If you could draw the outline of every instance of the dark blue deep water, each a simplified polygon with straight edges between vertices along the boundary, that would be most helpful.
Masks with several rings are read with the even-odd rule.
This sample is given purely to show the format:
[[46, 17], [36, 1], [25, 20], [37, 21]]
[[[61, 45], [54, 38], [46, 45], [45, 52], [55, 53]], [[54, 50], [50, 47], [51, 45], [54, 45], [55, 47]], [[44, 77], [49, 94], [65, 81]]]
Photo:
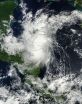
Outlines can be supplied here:
[[[66, 61], [68, 60], [68, 64], [67, 62], [64, 64], [66, 64], [66, 68], [69, 67], [71, 68], [71, 72], [75, 73], [79, 73], [82, 66], [82, 58], [80, 58], [80, 57], [74, 50], [74, 48], [80, 47], [78, 48], [82, 49], [82, 36], [78, 37], [78, 33], [81, 33], [82, 31], [81, 27], [79, 26], [79, 22], [78, 20], [77, 24], [69, 26], [63, 26], [63, 28], [57, 31], [56, 36], [57, 41], [68, 55], [68, 57], [66, 57]], [[44, 3], [43, 0], [42, 0], [39, 2], [36, 0], [24, 0], [24, 1], [26, 4], [28, 8], [26, 11], [28, 13], [30, 11], [32, 11], [33, 15], [35, 15], [36, 11], [42, 8], [43, 8], [43, 12], [47, 13], [48, 15], [49, 13], [49, 18], [51, 15], [55, 15], [62, 11], [68, 11], [69, 13], [75, 9], [74, 7], [69, 4], [69, 3], [65, 1], [57, 2], [48, 2]], [[11, 27], [13, 31], [13, 35], [16, 37], [20, 37], [23, 32], [23, 26], [22, 28], [21, 23], [23, 20], [22, 8], [18, 5], [14, 10], [13, 13], [14, 19], [11, 23]], [[0, 78], [0, 83], [4, 85], [4, 84], [9, 85], [11, 84], [12, 78], [10, 78], [7, 74], [10, 69], [9, 70], [10, 63], [0, 61], [0, 77], [5, 77], [1, 79]], [[39, 77], [42, 78], [43, 78], [45, 73], [46, 73], [46, 68], [45, 65], [42, 69], [41, 67], [41, 72]], [[60, 60], [60, 56], [59, 53], [54, 51], [54, 53], [57, 59]], [[78, 31], [77, 34], [73, 34], [70, 30], [72, 28]], [[79, 41], [78, 42], [78, 44], [75, 44], [75, 40]], [[55, 72], [55, 69], [54, 72], [51, 73], [57, 73], [59, 72]], [[51, 66], [52, 67], [53, 67], [52, 63]], [[23, 76], [20, 74], [19, 74], [19, 75]], [[18, 21], [20, 20], [21, 22]], [[71, 40], [72, 37], [72, 42]], [[72, 45], [70, 44], [73, 43]], [[45, 70], [43, 70], [44, 68]], [[62, 54], [62, 51], [61, 52]]]

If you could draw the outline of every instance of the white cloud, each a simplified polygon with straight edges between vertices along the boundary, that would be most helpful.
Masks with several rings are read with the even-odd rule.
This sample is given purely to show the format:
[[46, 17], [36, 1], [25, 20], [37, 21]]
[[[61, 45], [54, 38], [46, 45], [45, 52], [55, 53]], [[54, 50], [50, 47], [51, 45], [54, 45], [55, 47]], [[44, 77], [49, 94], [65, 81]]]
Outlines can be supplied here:
[[20, 52], [24, 49], [23, 43], [22, 42], [18, 42], [18, 39], [10, 34], [11, 35], [5, 36], [3, 40], [4, 40], [4, 43], [2, 44], [2, 48], [5, 49], [6, 52], [10, 54], [14, 54], [13, 55]]
[[[65, 15], [67, 14], [61, 13], [59, 14], [54, 16], [54, 15], [49, 18], [48, 19], [48, 15], [43, 13], [41, 15], [41, 10], [37, 12], [34, 18], [34, 21], [32, 21], [32, 14], [30, 11], [26, 16], [25, 14], [26, 19], [23, 21], [22, 25], [24, 29], [24, 31], [22, 35], [21, 34], [21, 39], [18, 39], [10, 34], [9, 36], [5, 36], [4, 39], [4, 44], [1, 46], [10, 54], [15, 54], [21, 52], [23, 52], [23, 57], [25, 61], [25, 63], [29, 64], [32, 63], [36, 65], [43, 64], [47, 64], [47, 67], [50, 60], [52, 56], [52, 60], [53, 58], [51, 51], [52, 49], [53, 51], [53, 45], [51, 44], [54, 44], [54, 47], [58, 45], [57, 44], [55, 37], [56, 31], [61, 28], [62, 28], [63, 24], [68, 23], [68, 25], [70, 25], [74, 23], [76, 23], [77, 19], [82, 19], [82, 13], [81, 13], [77, 11], [73, 11], [70, 15]], [[39, 17], [38, 14], [40, 14], [40, 15]]]

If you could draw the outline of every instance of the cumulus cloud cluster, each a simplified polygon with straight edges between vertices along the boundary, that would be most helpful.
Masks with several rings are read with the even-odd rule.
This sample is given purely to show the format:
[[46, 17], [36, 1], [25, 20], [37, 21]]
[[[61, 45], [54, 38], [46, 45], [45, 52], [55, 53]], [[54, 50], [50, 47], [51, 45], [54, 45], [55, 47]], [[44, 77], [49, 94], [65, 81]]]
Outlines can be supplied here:
[[[3, 44], [1, 44], [3, 49], [9, 54], [13, 54], [14, 55], [21, 52], [24, 62], [28, 65], [30, 64], [37, 65], [37, 66], [41, 64], [44, 65], [44, 63], [47, 67], [51, 61], [54, 61], [55, 56], [53, 57], [52, 51], [55, 50], [53, 49], [59, 45], [57, 42], [55, 37], [57, 30], [62, 28], [65, 23], [70, 26], [70, 25], [75, 24], [78, 19], [82, 20], [82, 13], [78, 11], [72, 11], [70, 14], [66, 12], [62, 12], [56, 15], [52, 15], [51, 17], [48, 17], [48, 15], [44, 13], [43, 12], [42, 14], [40, 9], [39, 11], [37, 11], [35, 16], [33, 17], [32, 13], [30, 12], [26, 14], [25, 11], [21, 11], [25, 14], [24, 17], [25, 19], [23, 20], [22, 25], [24, 29], [23, 34], [21, 34], [21, 36], [17, 38], [11, 33], [3, 38]], [[48, 84], [48, 82], [46, 82], [49, 86], [48, 85], [48, 89], [53, 91], [53, 92], [57, 91], [56, 95], [58, 94], [60, 95], [66, 93], [67, 93], [68, 104], [74, 104], [76, 100], [79, 100], [81, 104], [82, 102], [82, 95], [80, 90], [78, 89], [82, 86], [81, 81], [81, 79], [79, 78], [75, 78], [77, 79], [72, 80], [67, 76], [63, 76], [65, 77], [59, 78], [57, 79], [52, 81], [52, 78], [51, 80]], [[24, 97], [21, 96], [23, 95], [19, 95], [13, 96], [14, 95], [9, 95], [8, 99], [6, 102], [6, 104], [11, 104], [11, 102], [13, 102], [12, 104], [17, 103], [15, 104], [19, 104], [20, 101], [18, 100], [22, 99], [24, 99], [21, 101], [25, 101], [25, 99], [28, 103], [28, 100], [32, 97], [32, 93], [28, 93], [28, 94], [25, 92], [23, 93]], [[5, 94], [6, 92], [8, 97], [9, 92], [5, 90], [3, 89], [5, 88], [0, 88], [0, 90], [1, 94], [2, 94], [1, 90], [4, 90]], [[44, 78], [41, 82], [41, 79], [37, 85], [43, 84], [45, 79]], [[76, 89], [72, 90], [71, 89], [74, 84], [76, 87]], [[5, 104], [4, 101], [1, 100], [0, 103]], [[5, 95], [1, 95], [0, 96], [4, 96]], [[22, 9], [25, 10], [25, 9], [26, 8]], [[74, 32], [73, 29], [72, 31]], [[30, 79], [32, 79], [31, 77]], [[77, 87], [79, 86], [79, 88]], [[35, 96], [34, 94], [33, 96]], [[78, 86], [77, 85], [78, 83]], [[18, 99], [17, 98], [18, 96]]]
[[42, 14], [40, 9], [36, 14], [35, 17], [33, 17], [31, 12], [30, 12], [26, 14], [25, 14], [24, 18], [25, 18], [23, 22], [22, 21], [22, 25], [24, 29], [23, 34], [19, 37], [21, 38], [17, 38], [15, 37], [11, 34], [8, 35], [3, 38], [4, 42], [3, 42], [2, 46], [5, 50], [7, 53], [11, 54], [15, 54], [21, 52], [22, 52], [22, 56], [25, 62], [25, 63], [29, 64], [40, 65], [38, 64], [43, 64], [48, 65], [50, 61], [51, 59], [52, 61], [54, 57], [52, 55], [51, 50], [53, 50], [53, 45], [54, 43], [54, 47], [58, 45], [58, 44], [55, 38], [56, 31], [61, 28], [62, 28], [62, 27], [65, 23], [69, 23], [67, 24], [70, 25], [74, 23], [76, 23], [77, 19], [82, 19], [82, 13], [78, 11], [72, 11], [70, 15], [66, 13], [63, 12], [54, 16], [53, 14], [52, 16], [48, 18], [48, 15], [44, 13], [43, 12]]

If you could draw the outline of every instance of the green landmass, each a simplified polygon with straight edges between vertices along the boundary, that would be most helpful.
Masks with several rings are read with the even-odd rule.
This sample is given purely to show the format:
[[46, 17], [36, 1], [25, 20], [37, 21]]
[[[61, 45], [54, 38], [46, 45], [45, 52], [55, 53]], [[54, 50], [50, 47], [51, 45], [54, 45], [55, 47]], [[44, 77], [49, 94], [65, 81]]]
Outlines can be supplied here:
[[0, 20], [9, 20], [9, 16], [13, 13], [13, 11], [16, 6], [16, 4], [14, 0], [8, 0], [0, 2]]
[[69, 3], [77, 9], [80, 10], [82, 10], [82, 0], [68, 0]]
[[3, 61], [12, 63], [16, 62], [20, 64], [24, 63], [23, 62], [21, 55], [19, 54], [14, 55], [10, 55], [3, 50], [0, 50], [0, 60]]
[[[16, 8], [17, 4], [15, 1], [16, 0], [0, 0], [0, 35], [6, 34], [5, 35], [7, 34], [7, 30], [10, 24], [10, 15], [14, 14], [13, 13], [13, 10]], [[7, 23], [4, 22], [5, 20], [6, 22]]]
[[9, 21], [0, 21], [0, 36], [8, 34], [7, 33], [7, 29], [9, 29]]
[[[16, 1], [18, 0], [0, 0], [0, 36], [4, 34], [7, 34], [7, 29], [9, 28], [10, 22], [9, 23], [10, 19], [10, 15], [13, 15], [13, 11], [16, 7], [17, 6], [17, 2]], [[15, 62], [22, 63], [22, 61], [20, 55], [18, 55], [18, 54], [14, 56], [15, 55], [9, 55], [5, 52], [4, 51], [0, 51], [0, 60], [2, 60], [10, 62]], [[82, 10], [82, 0], [67, 0], [69, 3], [75, 7], [76, 7], [76, 9]], [[33, 75], [37, 77], [39, 75], [40, 71], [40, 69], [38, 68], [34, 68], [32, 71], [31, 69], [29, 73], [28, 71], [28, 74]], [[47, 0], [50, 1], [56, 1], [54, 0]], [[81, 26], [82, 28], [82, 25]]]
[[26, 76], [29, 75], [31, 75], [35, 77], [39, 77], [40, 73], [40, 67], [38, 67], [40, 66], [28, 69], [25, 70], [24, 73]]
[[62, 1], [66, 1], [77, 9], [82, 10], [82, 0], [44, 0], [44, 2], [52, 2], [56, 1], [57, 2]]

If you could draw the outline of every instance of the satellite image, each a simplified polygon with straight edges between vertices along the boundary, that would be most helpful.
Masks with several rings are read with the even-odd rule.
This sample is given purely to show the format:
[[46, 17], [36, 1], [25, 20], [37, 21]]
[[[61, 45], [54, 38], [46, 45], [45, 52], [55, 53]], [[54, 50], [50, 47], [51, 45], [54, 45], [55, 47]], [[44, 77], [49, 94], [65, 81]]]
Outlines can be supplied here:
[[0, 0], [0, 104], [82, 104], [82, 0]]

